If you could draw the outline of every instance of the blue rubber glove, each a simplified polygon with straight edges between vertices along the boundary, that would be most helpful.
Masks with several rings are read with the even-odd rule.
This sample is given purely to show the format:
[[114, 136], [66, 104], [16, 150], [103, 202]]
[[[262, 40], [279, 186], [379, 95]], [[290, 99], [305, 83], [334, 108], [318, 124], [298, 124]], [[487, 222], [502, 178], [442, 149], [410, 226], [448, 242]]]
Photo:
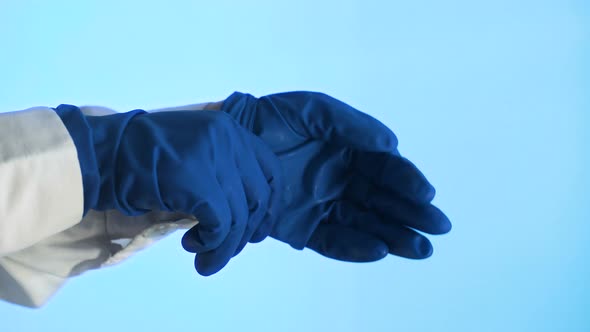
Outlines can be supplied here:
[[[389, 254], [418, 259], [429, 257], [434, 249], [428, 239], [417, 231], [441, 235], [451, 229], [450, 220], [431, 203], [436, 191], [419, 170], [397, 151], [397, 137], [382, 123], [342, 102], [324, 94], [311, 92], [289, 92], [257, 98], [247, 94], [235, 93], [223, 102], [222, 110], [238, 120], [240, 124], [264, 140], [279, 157], [286, 176], [283, 195], [283, 209], [276, 224], [267, 223], [261, 226], [250, 242], [261, 241], [270, 228], [271, 236], [298, 249], [308, 247], [327, 257], [345, 261], [364, 262], [379, 260]], [[190, 236], [185, 236], [184, 244], [190, 243]]]
[[200, 223], [190, 231], [197, 256], [194, 264], [198, 272], [204, 275], [212, 274], [224, 267], [238, 249], [246, 244], [260, 225], [273, 225], [280, 205], [281, 172], [279, 160], [260, 139], [248, 132], [226, 113], [211, 111], [194, 112], [190, 111], [150, 113], [140, 110], [105, 116], [84, 116], [76, 106], [60, 105], [56, 110], [70, 133], [76, 146], [82, 171], [84, 191], [84, 215], [90, 209], [101, 211], [115, 209], [127, 215], [140, 215], [152, 210], [181, 212], [195, 216]]

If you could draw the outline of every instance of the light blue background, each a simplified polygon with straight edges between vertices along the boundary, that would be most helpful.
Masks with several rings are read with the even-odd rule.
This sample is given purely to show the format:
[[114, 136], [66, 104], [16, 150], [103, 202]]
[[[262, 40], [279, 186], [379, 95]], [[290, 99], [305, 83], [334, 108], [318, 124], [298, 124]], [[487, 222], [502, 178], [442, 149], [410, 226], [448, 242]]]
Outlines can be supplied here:
[[236, 89], [258, 95], [300, 89], [321, 91], [332, 95], [382, 120], [398, 134], [401, 152], [416, 163], [438, 189], [437, 203], [455, 224], [450, 235], [431, 237], [436, 250], [432, 258], [422, 262], [391, 257], [373, 264], [351, 264], [328, 260], [308, 250], [300, 252], [272, 239], [250, 246], [220, 273], [210, 278], [199, 277], [193, 270], [192, 256], [179, 247], [180, 232], [117, 267], [89, 273], [70, 282], [45, 308], [36, 311], [0, 303], [0, 331], [354, 331], [590, 331], [590, 159], [590, 13], [587, 1], [546, 0], [430, 1], [94, 1], [0, 1], [0, 108], [5, 112], [37, 105], [56, 106], [61, 103], [105, 105], [123, 112], [135, 108], [154, 108], [223, 99]]

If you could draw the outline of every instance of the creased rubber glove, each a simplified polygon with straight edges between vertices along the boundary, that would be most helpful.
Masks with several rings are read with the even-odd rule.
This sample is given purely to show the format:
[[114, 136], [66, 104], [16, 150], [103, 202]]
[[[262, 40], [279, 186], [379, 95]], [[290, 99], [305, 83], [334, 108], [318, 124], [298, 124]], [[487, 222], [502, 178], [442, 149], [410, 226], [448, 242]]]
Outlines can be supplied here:
[[78, 152], [83, 178], [85, 206], [84, 214], [91, 208], [99, 211], [115, 209], [127, 215], [140, 215], [152, 210], [180, 212], [195, 216], [199, 223], [189, 231], [194, 241], [193, 248], [198, 254], [195, 261], [195, 267], [200, 274], [209, 275], [218, 271], [226, 265], [237, 249], [245, 244], [260, 225], [271, 225], [275, 223], [276, 210], [280, 208], [281, 169], [278, 159], [260, 139], [244, 129], [227, 114], [215, 111], [150, 113], [140, 110], [105, 116], [84, 116], [76, 106], [60, 105], [56, 110], [72, 137]]
[[240, 124], [264, 140], [279, 157], [285, 176], [282, 211], [276, 224], [263, 224], [254, 236], [252, 242], [261, 241], [267, 234], [298, 249], [308, 247], [327, 257], [345, 261], [364, 262], [379, 260], [388, 254], [417, 259], [429, 257], [433, 250], [430, 241], [417, 231], [433, 234], [443, 234], [451, 229], [450, 220], [431, 203], [436, 191], [422, 173], [409, 161], [401, 156], [397, 149], [397, 139], [393, 132], [379, 121], [328, 95], [311, 92], [290, 92], [270, 95], [258, 99], [250, 95], [236, 92], [223, 102], [222, 110], [238, 120]]

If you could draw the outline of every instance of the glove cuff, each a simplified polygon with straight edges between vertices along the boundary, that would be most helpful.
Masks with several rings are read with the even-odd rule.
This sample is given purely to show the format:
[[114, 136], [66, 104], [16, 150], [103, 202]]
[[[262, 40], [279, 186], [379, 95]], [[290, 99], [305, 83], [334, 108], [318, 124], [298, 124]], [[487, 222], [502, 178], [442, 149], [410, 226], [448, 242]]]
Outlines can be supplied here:
[[142, 110], [135, 110], [130, 112], [101, 116], [85, 116], [78, 107], [66, 104], [58, 106], [55, 110], [57, 114], [62, 120], [68, 131], [76, 147], [83, 180], [84, 194], [84, 215], [91, 209], [101, 211], [115, 209], [132, 214], [137, 214], [130, 211], [126, 211], [119, 202], [115, 191], [116, 185], [115, 169], [119, 148], [125, 129], [133, 118], [146, 112]]

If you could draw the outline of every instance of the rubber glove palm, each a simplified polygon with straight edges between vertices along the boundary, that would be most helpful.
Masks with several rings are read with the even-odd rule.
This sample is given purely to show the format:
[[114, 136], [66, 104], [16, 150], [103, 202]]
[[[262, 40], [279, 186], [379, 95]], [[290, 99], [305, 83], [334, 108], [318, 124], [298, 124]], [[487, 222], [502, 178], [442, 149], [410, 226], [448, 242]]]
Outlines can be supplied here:
[[76, 106], [60, 105], [56, 110], [69, 132], [76, 146], [82, 172], [84, 189], [84, 215], [91, 208], [99, 211], [115, 209], [127, 215], [139, 215], [154, 210], [180, 212], [195, 216], [200, 223], [193, 228], [194, 249], [199, 253], [194, 263], [199, 273], [207, 275], [217, 272], [229, 261], [237, 249], [247, 243], [260, 224], [272, 225], [280, 202], [281, 172], [279, 160], [261, 140], [240, 126], [235, 120], [225, 113], [212, 111], [193, 112], [185, 111], [162, 113], [147, 113], [141, 110], [105, 116], [84, 116]]
[[[436, 191], [420, 171], [397, 151], [397, 139], [393, 132], [380, 122], [342, 102], [324, 94], [311, 92], [289, 92], [257, 98], [247, 94], [235, 93], [223, 102], [222, 110], [237, 119], [239, 123], [265, 141], [279, 158], [286, 177], [282, 197], [283, 209], [276, 224], [266, 223], [260, 227], [250, 242], [261, 241], [267, 234], [298, 249], [308, 247], [330, 258], [347, 261], [374, 261], [382, 258], [389, 253], [409, 258], [426, 258], [432, 254], [432, 246], [428, 239], [415, 230], [433, 234], [442, 234], [450, 231], [451, 225], [447, 217], [431, 203]], [[190, 247], [190, 235], [186, 235], [183, 243]]]

